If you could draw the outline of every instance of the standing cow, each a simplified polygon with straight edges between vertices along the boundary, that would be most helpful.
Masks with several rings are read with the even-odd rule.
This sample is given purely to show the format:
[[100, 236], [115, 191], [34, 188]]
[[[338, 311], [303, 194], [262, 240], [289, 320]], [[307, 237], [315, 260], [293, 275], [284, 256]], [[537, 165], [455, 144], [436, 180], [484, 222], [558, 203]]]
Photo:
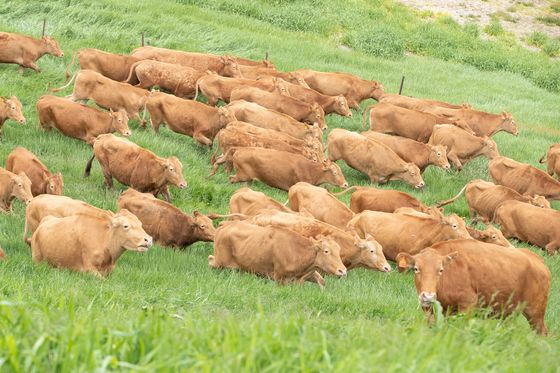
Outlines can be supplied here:
[[128, 75], [132, 65], [142, 59], [130, 55], [116, 54], [92, 48], [86, 48], [73, 53], [70, 64], [67, 67], [65, 74], [66, 81], [70, 76], [69, 70], [74, 63], [76, 55], [78, 56], [79, 65], [81, 70], [92, 70], [110, 79], [117, 81], [124, 81]]
[[57, 42], [51, 36], [43, 36], [38, 40], [28, 36], [4, 32], [0, 32], [0, 63], [19, 64], [19, 72], [22, 74], [25, 68], [29, 68], [38, 72], [42, 71], [35, 62], [40, 58], [47, 53], [59, 57], [63, 57], [64, 55]]
[[64, 185], [62, 175], [61, 173], [51, 174], [45, 165], [30, 151], [22, 147], [17, 147], [9, 154], [6, 163], [6, 169], [16, 174], [24, 172], [31, 181], [31, 192], [34, 197], [41, 194], [48, 194], [61, 195], [63, 190]]

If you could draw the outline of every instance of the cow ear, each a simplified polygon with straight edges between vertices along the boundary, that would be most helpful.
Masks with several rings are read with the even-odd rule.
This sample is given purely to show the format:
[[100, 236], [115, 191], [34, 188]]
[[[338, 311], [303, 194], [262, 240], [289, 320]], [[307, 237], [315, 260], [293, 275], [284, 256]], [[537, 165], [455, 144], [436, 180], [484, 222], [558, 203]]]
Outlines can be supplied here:
[[415, 263], [414, 257], [407, 253], [402, 252], [397, 255], [396, 259], [398, 270], [399, 272], [403, 272], [410, 269], [414, 267]]
[[370, 234], [366, 234], [365, 237], [366, 240], [369, 241], [373, 241], [374, 239]]
[[201, 211], [195, 210], [193, 212], [193, 216], [198, 217], [202, 215], [200, 212]]
[[453, 252], [444, 256], [443, 262], [443, 266], [444, 266], [448, 265], [451, 261], [455, 260], [459, 254], [456, 250], [455, 252]]

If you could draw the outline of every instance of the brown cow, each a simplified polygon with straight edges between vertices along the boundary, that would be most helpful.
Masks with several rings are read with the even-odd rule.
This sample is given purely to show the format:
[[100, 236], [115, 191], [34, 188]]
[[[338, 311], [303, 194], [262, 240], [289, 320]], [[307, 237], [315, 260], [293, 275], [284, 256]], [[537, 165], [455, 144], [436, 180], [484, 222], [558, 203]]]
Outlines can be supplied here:
[[73, 53], [70, 64], [67, 67], [65, 74], [66, 81], [71, 77], [69, 71], [74, 63], [76, 55], [78, 56], [79, 65], [82, 70], [92, 70], [110, 79], [117, 81], [122, 81], [126, 80], [132, 65], [142, 59], [128, 55], [116, 54], [92, 48], [86, 48]]
[[12, 210], [12, 201], [16, 198], [28, 204], [29, 204], [33, 197], [31, 190], [31, 181], [23, 171], [18, 174], [15, 174], [5, 169], [0, 167], [0, 212], [8, 212]]
[[484, 230], [480, 230], [468, 227], [466, 227], [469, 234], [472, 238], [479, 241], [498, 245], [506, 247], [515, 248], [505, 237], [500, 230], [495, 227], [489, 224]]
[[480, 179], [471, 180], [471, 181], [464, 186], [456, 196], [448, 200], [444, 201], [438, 203], [438, 207], [444, 206], [457, 200], [464, 192], [469, 208], [470, 218], [474, 221], [478, 220], [478, 215], [486, 223], [492, 221], [497, 207], [503, 202], [509, 200], [515, 200], [532, 204], [538, 207], [545, 208], [550, 208], [550, 203], [542, 196], [537, 195], [533, 196], [523, 195], [508, 187], [491, 183]]
[[548, 199], [556, 200], [560, 200], [560, 182], [556, 180], [543, 171], [527, 164], [524, 164], [505, 157], [498, 157], [489, 162], [489, 171], [494, 183], [506, 186], [522, 194], [533, 195], [541, 195]]
[[85, 176], [89, 176], [94, 157], [98, 159], [103, 171], [106, 187], [113, 188], [113, 176], [120, 182], [142, 192], [148, 192], [157, 196], [160, 192], [167, 201], [171, 200], [167, 184], [171, 184], [183, 189], [188, 185], [183, 177], [181, 162], [174, 156], [166, 159], [158, 157], [151, 151], [144, 149], [128, 140], [109, 134], [105, 134], [97, 137], [93, 145], [93, 155], [86, 165]]
[[351, 74], [336, 72], [321, 72], [305, 69], [295, 71], [302, 75], [309, 87], [325, 95], [334, 96], [343, 95], [346, 97], [349, 107], [357, 109], [362, 101], [373, 97], [377, 102], [384, 93], [384, 87], [379, 81], [370, 81], [361, 79]]
[[156, 86], [167, 91], [172, 93], [176, 96], [184, 98], [193, 98], [196, 94], [196, 84], [199, 79], [207, 73], [186, 66], [151, 60], [142, 60], [133, 64], [130, 68], [130, 72], [124, 80], [126, 83], [146, 89]]
[[414, 110], [421, 111], [425, 111], [425, 109], [434, 107], [443, 107], [453, 109], [459, 109], [463, 107], [467, 107], [470, 108], [470, 105], [464, 105], [466, 104], [458, 105], [452, 104], [445, 102], [436, 100], [410, 97], [398, 94], [393, 94], [385, 93], [379, 100], [379, 102], [390, 104], [409, 109]]
[[6, 163], [6, 169], [16, 174], [24, 172], [31, 181], [31, 192], [34, 197], [41, 194], [48, 194], [61, 195], [63, 190], [64, 185], [62, 175], [61, 173], [51, 174], [45, 165], [32, 153], [28, 150], [22, 147], [16, 147], [8, 156]]
[[472, 135], [458, 127], [451, 125], [436, 125], [429, 140], [429, 145], [441, 145], [447, 147], [447, 157], [460, 172], [462, 166], [474, 158], [480, 156], [484, 156], [490, 159], [493, 159], [499, 156], [498, 147], [494, 140], [488, 137], [483, 138]]
[[308, 238], [286, 229], [271, 227], [261, 227], [241, 221], [231, 221], [223, 225], [217, 230], [214, 246], [214, 255], [209, 255], [208, 261], [211, 268], [227, 268], [238, 269], [268, 277], [281, 284], [295, 281], [302, 285], [304, 281], [316, 282], [323, 289], [324, 281], [317, 271], [318, 270], [340, 277], [346, 275], [346, 270], [340, 258], [340, 247], [330, 238], [320, 237], [316, 239]]
[[214, 240], [215, 230], [210, 219], [205, 215], [196, 210], [193, 212], [193, 216], [189, 216], [171, 204], [155, 198], [152, 194], [146, 193], [141, 193], [133, 189], [129, 189], [121, 194], [118, 200], [118, 210], [126, 209], [136, 215], [141, 222], [143, 228], [155, 241], [164, 246], [168, 246], [180, 248], [187, 247], [196, 242], [201, 241], [210, 242]]
[[544, 163], [546, 158], [547, 167], [547, 171], [550, 176], [554, 176], [556, 173], [556, 178], [560, 180], [560, 144], [554, 144], [550, 146], [550, 147], [546, 155], [542, 157], [539, 161], [540, 164]]
[[44, 95], [37, 101], [37, 111], [41, 127], [45, 129], [57, 128], [63, 134], [70, 137], [82, 140], [91, 145], [97, 136], [101, 134], [112, 133], [117, 131], [124, 136], [131, 136], [131, 131], [128, 125], [128, 117], [124, 108], [114, 113], [110, 108], [110, 112], [106, 112], [62, 98], [48, 95]]
[[237, 100], [243, 100], [250, 101], [270, 109], [276, 111], [286, 114], [299, 121], [311, 124], [317, 123], [322, 129], [326, 127], [324, 111], [318, 103], [310, 104], [291, 97], [269, 92], [253, 87], [242, 87], [232, 91], [230, 98], [232, 101]]
[[383, 133], [372, 131], [367, 131], [360, 133], [368, 138], [382, 143], [390, 148], [400, 157], [406, 162], [413, 163], [417, 165], [422, 173], [430, 164], [448, 170], [451, 168], [447, 158], [447, 148], [442, 145], [434, 145], [422, 143], [414, 140], [399, 136], [387, 135]]
[[339, 167], [335, 164], [326, 160], [320, 163], [312, 161], [300, 155], [271, 149], [249, 147], [247, 148], [233, 148], [225, 155], [226, 159], [232, 158], [233, 166], [237, 173], [229, 177], [231, 183], [250, 181], [256, 179], [270, 186], [278, 188], [287, 191], [293, 185], [300, 181], [304, 181], [314, 185], [318, 185], [328, 183], [342, 187], [347, 187], [348, 185]]
[[130, 55], [142, 59], [149, 59], [168, 63], [177, 64], [190, 67], [200, 71], [205, 71], [209, 70], [218, 73], [219, 75], [233, 77], [243, 77], [239, 69], [239, 65], [235, 58], [227, 55], [221, 56], [211, 54], [201, 53], [186, 52], [163, 48], [159, 48], [150, 46], [146, 46], [135, 49]]
[[428, 213], [429, 211], [429, 207], [407, 193], [395, 190], [379, 189], [378, 188], [355, 186], [334, 195], [339, 195], [356, 188], [356, 191], [352, 193], [350, 200], [350, 209], [355, 213], [359, 213], [366, 210], [385, 212], [391, 213], [400, 208], [407, 207], [414, 209], [418, 211]]
[[522, 241], [527, 242], [544, 249], [551, 255], [556, 254], [560, 248], [560, 211], [553, 209], [544, 209], [519, 201], [510, 200], [500, 204], [496, 210], [494, 217], [494, 221], [499, 225], [501, 230], [507, 238], [516, 238]]
[[26, 120], [22, 112], [22, 105], [16, 96], [13, 96], [9, 99], [0, 96], [0, 140], [3, 134], [2, 128], [6, 120], [11, 119], [21, 124], [25, 124]]
[[507, 316], [520, 307], [525, 317], [536, 331], [541, 334], [548, 334], [544, 320], [551, 280], [550, 271], [539, 256], [526, 249], [512, 249], [471, 240], [454, 240], [438, 243], [416, 255], [412, 256], [406, 253], [399, 254], [397, 260], [401, 269], [413, 269], [415, 273], [414, 279], [420, 304], [430, 320], [433, 318], [431, 305], [437, 300], [442, 306], [444, 314], [450, 311], [468, 312], [476, 308], [491, 308], [495, 314]]
[[432, 215], [417, 213], [389, 213], [373, 211], [364, 211], [353, 218], [348, 224], [348, 230], [356, 233], [363, 237], [367, 234], [371, 235], [382, 245], [385, 256], [393, 261], [401, 251], [412, 255], [437, 242], [461, 238], [467, 239], [472, 237], [468, 234], [464, 221], [455, 214], [447, 216], [436, 217]]
[[29, 68], [38, 72], [42, 71], [35, 62], [45, 54], [50, 54], [57, 57], [65, 56], [55, 39], [49, 36], [44, 36], [40, 39], [35, 39], [28, 36], [4, 32], [0, 32], [0, 63], [16, 64], [19, 65], [19, 72], [23, 74], [24, 68]]
[[352, 117], [352, 113], [349, 108], [347, 100], [344, 95], [331, 96], [322, 94], [312, 89], [303, 87], [301, 85], [285, 82], [290, 96], [310, 104], [317, 103], [321, 106], [326, 114], [335, 113], [342, 116], [348, 117]]
[[226, 107], [216, 108], [195, 101], [182, 99], [171, 95], [160, 92], [153, 92], [148, 99], [146, 103], [146, 107], [150, 114], [150, 124], [157, 133], [161, 124], [166, 124], [172, 131], [189, 136], [201, 144], [211, 147], [216, 134], [228, 123], [236, 120], [233, 111]]
[[231, 196], [229, 204], [230, 210], [230, 214], [235, 214], [237, 213], [252, 216], [259, 214], [262, 210], [275, 210], [290, 213], [292, 211], [279, 202], [269, 197], [261, 192], [255, 191], [250, 188], [245, 187], [239, 189]]
[[412, 139], [424, 143], [428, 142], [434, 128], [438, 124], [452, 124], [457, 126], [472, 134], [474, 134], [464, 121], [445, 117], [408, 109], [385, 103], [367, 107], [364, 111], [363, 118], [365, 124], [367, 112], [371, 109], [369, 117], [370, 119], [370, 130], [387, 134], [396, 135]]
[[419, 189], [424, 187], [424, 183], [418, 166], [412, 163], [406, 163], [388, 147], [383, 144], [356, 133], [337, 128], [331, 131], [328, 136], [328, 159], [334, 161], [341, 159], [345, 161], [349, 166], [368, 175], [372, 183], [385, 183], [391, 180], [401, 180]]
[[107, 277], [114, 269], [117, 261], [125, 250], [144, 252], [152, 245], [152, 238], [142, 228], [142, 223], [133, 214], [126, 210], [123, 210], [111, 217], [101, 217], [86, 215], [76, 215], [60, 218], [50, 216], [42, 220], [31, 239], [32, 258], [34, 262], [45, 261], [54, 267], [71, 269], [82, 272], [90, 272], [100, 277]]

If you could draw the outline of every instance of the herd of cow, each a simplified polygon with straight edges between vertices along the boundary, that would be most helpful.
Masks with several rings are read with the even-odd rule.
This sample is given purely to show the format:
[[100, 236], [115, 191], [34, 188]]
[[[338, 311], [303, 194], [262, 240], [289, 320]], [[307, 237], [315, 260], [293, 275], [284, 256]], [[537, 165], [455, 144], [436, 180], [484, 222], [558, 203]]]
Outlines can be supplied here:
[[[447, 311], [466, 311], [483, 305], [505, 316], [523, 304], [523, 314], [538, 333], [547, 333], [544, 318], [552, 275], [540, 256], [526, 249], [514, 248], [506, 238], [528, 242], [554, 254], [560, 249], [560, 212], [552, 209], [549, 200], [560, 200], [560, 165], [560, 144], [552, 145], [547, 153], [548, 173], [500, 155], [492, 136], [502, 130], [517, 136], [518, 128], [510, 113], [490, 114], [462, 105], [385, 93], [382, 84], [345, 73], [302, 70], [281, 73], [268, 59], [258, 62], [237, 57], [187, 52], [147, 46], [136, 49], [129, 55], [119, 55], [88, 48], [73, 54], [69, 69], [77, 56], [80, 68], [57, 92], [74, 84], [70, 97], [42, 96], [35, 106], [42, 129], [55, 129], [92, 147], [93, 156], [86, 165], [85, 176], [90, 174], [94, 158], [100, 163], [107, 187], [112, 188], [114, 178], [131, 188], [120, 195], [116, 214], [62, 195], [64, 179], [60, 173], [52, 174], [34, 154], [21, 147], [14, 148], [0, 172], [0, 208], [8, 212], [15, 197], [27, 203], [24, 239], [31, 247], [33, 261], [46, 261], [51, 265], [108, 276], [125, 250], [146, 251], [154, 240], [163, 246], [186, 247], [197, 241], [214, 241], [214, 253], [207, 258], [210, 268], [236, 268], [268, 277], [282, 283], [312, 281], [324, 287], [323, 273], [340, 277], [357, 266], [385, 272], [392, 271], [387, 259], [394, 261], [400, 271], [412, 269], [421, 306], [429, 316], [436, 298]], [[200, 145], [212, 147], [216, 137], [218, 146], [211, 159], [213, 174], [221, 164], [236, 173], [229, 178], [232, 183], [256, 180], [287, 191], [289, 207], [261, 193], [242, 187], [231, 196], [229, 215], [186, 214], [171, 204], [168, 185], [186, 188], [181, 162], [175, 157], [163, 158], [112, 132], [130, 137], [129, 118], [146, 127], [146, 112], [155, 133], [164, 124], [172, 131], [194, 138]], [[425, 188], [422, 173], [428, 165], [459, 170], [466, 162], [481, 155], [489, 158], [489, 175], [495, 183], [473, 179], [453, 198], [430, 207], [402, 191], [348, 185], [337, 160], [367, 175], [373, 184], [400, 180], [416, 188]], [[46, 53], [60, 57], [64, 55], [57, 43], [47, 35], [39, 40], [16, 34], [0, 33], [0, 62], [40, 71], [35, 61]], [[371, 98], [379, 102], [363, 111], [364, 125], [369, 117], [369, 130], [359, 133], [341, 129], [330, 130], [324, 150], [323, 133], [327, 128], [326, 113], [350, 117], [363, 101]], [[467, 227], [463, 219], [455, 214], [445, 215], [441, 207], [458, 199], [464, 192], [473, 222], [480, 219], [490, 225], [483, 231]], [[0, 128], [8, 118], [25, 124], [21, 103], [14, 97], [0, 99]], [[337, 194], [352, 192], [349, 208], [320, 185], [326, 182], [346, 189]], [[212, 219], [229, 218], [214, 229]], [[209, 104], [195, 101], [202, 94]], [[91, 99], [99, 108], [84, 105]], [[156, 198], [160, 193], [167, 202]]]

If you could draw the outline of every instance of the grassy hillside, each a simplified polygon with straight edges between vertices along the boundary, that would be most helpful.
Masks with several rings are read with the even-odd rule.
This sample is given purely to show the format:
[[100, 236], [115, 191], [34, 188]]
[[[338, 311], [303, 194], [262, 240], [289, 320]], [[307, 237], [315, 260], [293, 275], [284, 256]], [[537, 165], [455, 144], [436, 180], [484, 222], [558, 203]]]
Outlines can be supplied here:
[[[7, 371], [55, 371], [130, 370], [263, 371], [440, 370], [444, 371], [553, 370], [558, 366], [560, 296], [558, 290], [559, 259], [544, 257], [554, 275], [546, 321], [552, 335], [546, 338], [535, 336], [522, 316], [501, 320], [464, 316], [451, 317], [432, 329], [426, 325], [418, 305], [411, 275], [354, 270], [345, 280], [328, 279], [324, 292], [312, 284], [283, 286], [250, 275], [228, 271], [212, 271], [206, 266], [213, 245], [199, 243], [182, 252], [155, 247], [146, 254], [125, 253], [110, 278], [102, 282], [94, 277], [32, 264], [29, 249], [23, 242], [24, 206], [16, 201], [13, 214], [0, 215], [0, 242], [10, 259], [0, 265], [0, 366]], [[249, 2], [161, 1], [103, 0], [90, 2], [80, 0], [29, 2], [7, 0], [0, 4], [0, 30], [39, 35], [43, 17], [48, 17], [48, 33], [56, 37], [66, 53], [64, 60], [48, 56], [38, 62], [45, 72], [18, 74], [14, 66], [0, 65], [0, 95], [16, 94], [22, 101], [28, 122], [24, 127], [8, 121], [0, 148], [0, 166], [14, 146], [24, 146], [37, 154], [52, 171], [63, 171], [66, 195], [114, 210], [119, 192], [127, 188], [117, 183], [115, 191], [106, 191], [98, 163], [94, 164], [91, 178], [82, 179], [83, 168], [92, 151], [83, 143], [66, 138], [56, 132], [45, 133], [39, 129], [34, 105], [50, 84], [62, 85], [64, 69], [74, 51], [88, 46], [126, 54], [139, 45], [139, 33], [145, 30], [148, 44], [186, 50], [233, 54], [260, 59], [267, 50], [278, 68], [285, 70], [307, 67], [320, 70], [345, 71], [384, 82], [387, 91], [396, 92], [402, 74], [406, 76], [405, 94], [468, 103], [485, 111], [510, 111], [521, 125], [518, 138], [502, 133], [494, 136], [502, 154], [534, 165], [552, 142], [559, 142], [560, 96], [551, 89], [538, 88], [531, 74], [536, 70], [489, 69], [483, 72], [453, 55], [465, 48], [452, 39], [433, 46], [446, 45], [450, 58], [430, 53], [409, 57], [372, 53], [356, 44], [353, 52], [340, 51], [338, 36], [365, 40], [372, 35], [386, 40], [371, 39], [371, 47], [393, 43], [392, 33], [399, 25], [390, 25], [391, 15], [413, 25], [423, 22], [390, 1], [328, 2]], [[164, 129], [156, 135], [133, 124], [131, 140], [163, 156], [177, 155], [183, 163], [188, 189], [171, 189], [175, 204], [184, 210], [226, 212], [230, 195], [240, 186], [228, 184], [227, 175], [222, 172], [207, 180], [211, 150], [198, 147], [193, 140]], [[431, 203], [454, 194], [472, 178], [488, 179], [486, 159], [477, 159], [457, 174], [431, 168], [425, 172], [426, 190], [420, 193], [401, 183], [389, 184]], [[519, 52], [501, 51], [502, 45], [489, 43], [487, 49], [472, 48], [490, 61], [496, 55], [510, 62], [530, 60], [543, 74], [558, 71], [558, 64]], [[361, 114], [351, 119], [329, 116], [329, 126], [359, 130]], [[350, 185], [369, 185], [366, 176], [342, 166]], [[285, 202], [287, 194], [255, 182], [252, 187]], [[467, 216], [466, 205], [462, 200], [446, 209]], [[404, 29], [403, 35], [413, 35], [414, 28]], [[425, 28], [445, 27], [438, 24], [426, 24]]]

